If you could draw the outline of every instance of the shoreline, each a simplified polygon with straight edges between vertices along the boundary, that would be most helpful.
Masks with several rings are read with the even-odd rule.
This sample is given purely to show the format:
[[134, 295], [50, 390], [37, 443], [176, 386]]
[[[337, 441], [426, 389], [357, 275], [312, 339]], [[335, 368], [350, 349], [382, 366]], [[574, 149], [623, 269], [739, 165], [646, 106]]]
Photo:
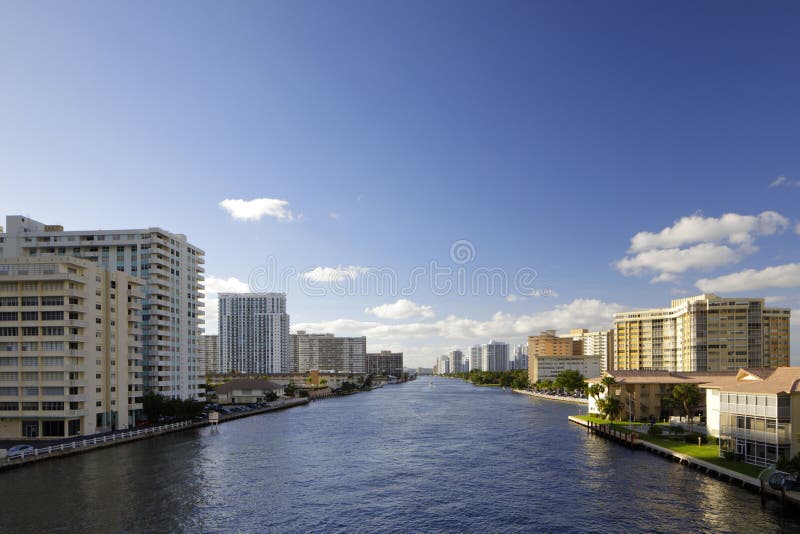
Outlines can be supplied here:
[[588, 405], [588, 399], [561, 396], [544, 394], [530, 391], [526, 390], [512, 389], [511, 391], [514, 393], [526, 395], [544, 399], [575, 404]]

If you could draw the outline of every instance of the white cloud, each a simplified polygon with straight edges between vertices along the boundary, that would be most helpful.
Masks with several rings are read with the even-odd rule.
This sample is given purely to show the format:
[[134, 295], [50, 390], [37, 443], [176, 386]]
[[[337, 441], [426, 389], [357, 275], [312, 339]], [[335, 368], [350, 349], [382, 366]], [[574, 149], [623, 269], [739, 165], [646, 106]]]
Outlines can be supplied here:
[[239, 293], [245, 293], [250, 291], [249, 285], [246, 283], [234, 277], [224, 278], [219, 278], [212, 276], [207, 276], [204, 281], [205, 290], [207, 294], [224, 292]]
[[[740, 261], [740, 254], [726, 245], [719, 245], [711, 243], [702, 243], [686, 249], [675, 248], [650, 250], [643, 252], [631, 257], [624, 258], [616, 263], [617, 268], [625, 275], [638, 275], [650, 271], [664, 273], [682, 273], [692, 269], [703, 270], [708, 270]], [[661, 279], [657, 276], [653, 281], [658, 282], [668, 281], [669, 275], [665, 279]]]
[[727, 242], [733, 245], [739, 246], [752, 244], [756, 236], [771, 235], [784, 229], [789, 225], [788, 219], [779, 213], [772, 211], [766, 211], [756, 216], [731, 213], [725, 214], [718, 218], [695, 215], [681, 218], [671, 226], [663, 229], [659, 233], [645, 232], [639, 232], [631, 238], [630, 253], [635, 253], [655, 249], [663, 249], [672, 248], [694, 243], [716, 243]]
[[510, 294], [505, 297], [506, 302], [514, 302], [519, 301], [524, 299], [520, 296], [515, 294]]
[[664, 272], [651, 279], [650, 283], [672, 283], [678, 281], [678, 276], [672, 273]]
[[795, 233], [799, 235], [800, 235], [800, 222], [798, 222], [795, 227], [794, 230]]
[[320, 282], [333, 283], [355, 278], [368, 272], [370, 268], [352, 265], [350, 266], [326, 267], [319, 266], [302, 273], [302, 277], [313, 282]]
[[698, 280], [695, 285], [703, 292], [736, 292], [749, 291], [773, 288], [795, 288], [800, 287], [800, 262], [770, 267], [760, 270], [751, 269], [714, 278], [706, 278]]
[[524, 315], [513, 315], [497, 311], [489, 320], [482, 321], [451, 315], [438, 321], [389, 324], [372, 321], [361, 321], [343, 318], [312, 323], [301, 323], [294, 326], [295, 329], [317, 332], [334, 332], [340, 335], [364, 335], [371, 341], [382, 342], [419, 338], [443, 338], [475, 342], [531, 335], [547, 329], [585, 328], [596, 329], [610, 327], [614, 313], [624, 310], [622, 306], [593, 299], [577, 299], [567, 304], [560, 305], [550, 310]]
[[330, 219], [334, 220], [338, 220], [340, 218], [340, 214], [337, 212], [330, 212], [328, 215]]
[[508, 302], [513, 302], [526, 300], [529, 298], [535, 299], [542, 298], [556, 298], [559, 296], [558, 292], [550, 288], [545, 288], [541, 289], [534, 289], [522, 295], [518, 294], [510, 294], [504, 298]]
[[656, 273], [650, 283], [674, 283], [678, 281], [677, 274], [692, 270], [707, 271], [737, 262], [758, 250], [755, 244], [756, 238], [784, 231], [791, 224], [787, 218], [775, 211], [765, 211], [757, 215], [725, 214], [718, 218], [706, 217], [698, 214], [681, 218], [657, 233], [644, 231], [636, 233], [630, 240], [629, 255], [614, 263], [616, 268], [626, 276]]
[[413, 317], [418, 317], [429, 318], [434, 316], [435, 314], [431, 306], [417, 304], [407, 299], [398, 299], [396, 302], [365, 309], [366, 313], [371, 314], [384, 319], [405, 319]]
[[206, 297], [201, 299], [204, 303], [204, 326], [203, 324], [204, 333], [209, 334], [218, 334], [218, 298], [214, 297]]
[[786, 187], [800, 187], [800, 180], [791, 180], [787, 179], [785, 175], [779, 175], [774, 181], [770, 183], [769, 187], [772, 188], [781, 186]]
[[257, 221], [261, 219], [265, 216], [272, 217], [282, 221], [291, 221], [302, 218], [302, 214], [296, 215], [287, 208], [289, 202], [285, 200], [266, 198], [257, 198], [252, 200], [236, 199], [225, 199], [218, 204], [229, 213], [235, 220], [252, 221]]

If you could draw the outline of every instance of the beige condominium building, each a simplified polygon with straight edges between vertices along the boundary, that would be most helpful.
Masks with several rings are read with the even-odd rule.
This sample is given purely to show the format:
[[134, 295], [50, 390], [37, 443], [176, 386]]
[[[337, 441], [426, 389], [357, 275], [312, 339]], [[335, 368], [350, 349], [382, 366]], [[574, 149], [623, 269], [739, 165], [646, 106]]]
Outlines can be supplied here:
[[144, 294], [142, 319], [143, 341], [143, 378], [145, 389], [171, 398], [197, 398], [203, 396], [199, 385], [203, 382], [199, 365], [199, 338], [202, 333], [203, 315], [202, 301], [204, 252], [188, 242], [185, 235], [171, 233], [159, 228], [114, 230], [66, 231], [61, 226], [44, 224], [23, 216], [7, 216], [6, 221], [6, 233], [0, 233], [0, 258], [35, 257], [78, 257], [90, 260], [113, 272], [124, 272], [144, 280]]
[[775, 367], [789, 365], [789, 332], [790, 310], [781, 308], [765, 308], [763, 298], [723, 298], [711, 293], [687, 298], [673, 300], [669, 308], [655, 309], [618, 313], [614, 316], [614, 349], [613, 370], [665, 370], [682, 372], [697, 371], [734, 370], [742, 367]]
[[103, 269], [96, 262], [67, 257], [0, 259], [0, 438], [59, 438], [131, 427], [141, 409], [142, 384], [140, 315], [142, 310], [143, 282], [122, 272]]
[[220, 372], [220, 360], [219, 335], [202, 335], [199, 339], [199, 368], [201, 376], [206, 376], [216, 374]]

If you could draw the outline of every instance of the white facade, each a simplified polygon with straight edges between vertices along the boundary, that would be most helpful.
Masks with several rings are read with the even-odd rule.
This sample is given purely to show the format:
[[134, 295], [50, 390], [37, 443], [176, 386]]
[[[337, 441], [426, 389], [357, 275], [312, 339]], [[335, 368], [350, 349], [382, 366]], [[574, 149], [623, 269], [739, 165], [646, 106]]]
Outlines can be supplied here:
[[463, 364], [463, 351], [456, 349], [448, 353], [450, 373], [459, 373], [465, 370]]
[[6, 233], [0, 233], [0, 258], [56, 256], [77, 257], [93, 261], [111, 271], [120, 271], [145, 280], [142, 317], [143, 343], [142, 374], [145, 390], [176, 398], [197, 398], [203, 395], [199, 385], [203, 382], [199, 365], [199, 338], [202, 333], [203, 316], [202, 301], [204, 252], [188, 242], [185, 235], [171, 233], [159, 228], [112, 230], [68, 231], [57, 225], [49, 225], [21, 216], [7, 216], [6, 221]]
[[482, 345], [482, 362], [481, 366], [483, 371], [504, 371], [508, 370], [509, 357], [508, 344], [504, 342], [499, 342], [491, 341], [487, 344]]
[[469, 348], [469, 360], [470, 366], [469, 370], [482, 370], [482, 345], [475, 345]]
[[235, 372], [273, 374], [289, 372], [290, 366], [290, 349], [289, 316], [286, 312], [286, 295], [282, 293], [219, 293], [219, 335], [222, 373]]
[[202, 335], [199, 339], [199, 354], [198, 365], [201, 376], [218, 373], [220, 368], [219, 335]]

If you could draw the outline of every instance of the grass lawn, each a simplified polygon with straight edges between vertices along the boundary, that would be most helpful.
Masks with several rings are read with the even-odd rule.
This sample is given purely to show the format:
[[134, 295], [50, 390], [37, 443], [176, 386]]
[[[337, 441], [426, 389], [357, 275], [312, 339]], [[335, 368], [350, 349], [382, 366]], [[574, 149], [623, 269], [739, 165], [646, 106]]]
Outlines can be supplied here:
[[759, 466], [729, 460], [719, 457], [718, 445], [709, 443], [701, 445], [693, 444], [689, 444], [682, 441], [676, 441], [663, 437], [658, 437], [645, 434], [640, 434], [641, 439], [679, 453], [685, 454], [706, 462], [738, 472], [742, 474], [757, 478], [759, 474], [764, 468]]
[[[682, 441], [672, 440], [665, 436], [653, 436], [646, 433], [646, 424], [633, 422], [633, 430], [637, 432], [637, 426], [645, 427], [638, 431], [640, 439], [688, 456], [749, 476], [757, 478], [759, 474], [764, 468], [759, 466], [729, 460], [719, 457], [718, 445], [709, 443], [701, 445], [686, 443]], [[613, 422], [596, 415], [578, 415], [577, 418], [599, 424], [611, 424], [613, 429], [627, 433], [631, 431], [628, 427], [628, 423]]]

